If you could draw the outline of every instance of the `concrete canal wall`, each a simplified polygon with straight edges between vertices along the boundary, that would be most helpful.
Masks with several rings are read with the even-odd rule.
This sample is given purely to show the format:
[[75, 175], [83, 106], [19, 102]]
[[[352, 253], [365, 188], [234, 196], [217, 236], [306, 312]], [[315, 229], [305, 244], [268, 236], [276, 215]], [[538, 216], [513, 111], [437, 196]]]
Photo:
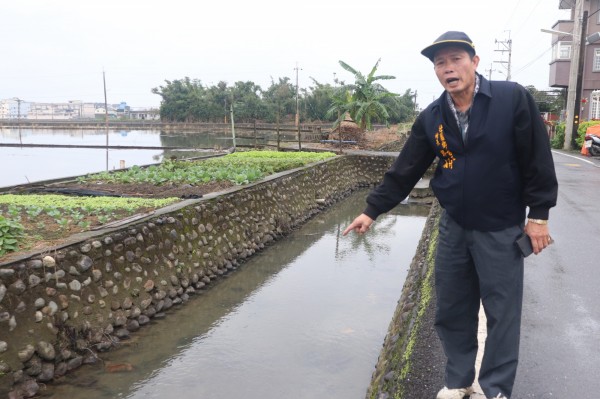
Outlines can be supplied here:
[[[441, 208], [438, 202], [434, 201], [406, 279], [394, 314], [389, 326], [367, 394], [367, 399], [415, 398], [420, 397], [419, 392], [426, 391], [423, 386], [418, 386], [419, 381], [430, 381], [436, 377], [426, 378], [413, 374], [417, 371], [435, 375], [441, 374], [438, 370], [423, 370], [420, 364], [415, 364], [423, 361], [418, 358], [431, 356], [431, 348], [426, 349], [427, 353], [423, 353], [422, 345], [427, 345], [416, 341], [420, 339], [430, 340], [422, 336], [422, 327], [428, 323], [433, 324], [432, 320], [425, 319], [433, 313], [431, 307], [435, 306], [434, 267], [434, 260], [437, 247], [437, 237], [439, 217], [441, 213]], [[436, 392], [440, 386], [435, 386]]]
[[205, 289], [215, 280], [233, 270], [245, 259], [322, 210], [347, 196], [357, 187], [376, 185], [393, 161], [393, 157], [352, 155], [337, 158], [314, 165], [272, 176], [260, 182], [195, 200], [188, 200], [160, 210], [151, 215], [122, 226], [73, 237], [61, 247], [52, 248], [40, 253], [25, 254], [17, 260], [0, 265], [0, 392], [13, 388], [13, 397], [26, 397], [39, 389], [39, 384], [63, 375], [83, 364], [97, 361], [96, 353], [108, 350], [154, 319], [163, 318], [167, 309], [187, 302], [189, 297]]

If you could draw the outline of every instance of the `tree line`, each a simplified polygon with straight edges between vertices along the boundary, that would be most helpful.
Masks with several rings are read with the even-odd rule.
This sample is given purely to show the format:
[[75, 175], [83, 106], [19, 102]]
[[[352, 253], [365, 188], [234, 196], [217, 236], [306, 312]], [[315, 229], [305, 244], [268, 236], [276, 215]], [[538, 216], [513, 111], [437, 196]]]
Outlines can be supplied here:
[[566, 108], [567, 93], [566, 89], [540, 90], [536, 89], [533, 85], [525, 86], [525, 87], [531, 94], [538, 107], [540, 112], [549, 112], [560, 116], [561, 111]]
[[311, 77], [311, 85], [297, 89], [289, 77], [271, 79], [271, 85], [265, 89], [251, 81], [239, 81], [230, 86], [225, 80], [210, 86], [203, 84], [201, 80], [187, 77], [171, 81], [165, 79], [165, 84], [152, 89], [152, 93], [161, 96], [160, 115], [162, 120], [172, 122], [229, 122], [232, 111], [236, 122], [247, 122], [260, 121], [270, 123], [294, 121], [297, 108], [300, 122], [330, 122], [339, 123], [347, 114], [364, 129], [370, 127], [372, 123], [400, 123], [414, 119], [417, 107], [410, 89], [401, 94], [391, 93], [380, 84], [380, 80], [395, 79], [388, 75], [376, 76], [379, 59], [370, 73], [366, 76], [342, 61], [339, 65], [354, 75], [354, 83], [347, 84], [343, 81], [334, 78], [334, 84], [322, 83]]

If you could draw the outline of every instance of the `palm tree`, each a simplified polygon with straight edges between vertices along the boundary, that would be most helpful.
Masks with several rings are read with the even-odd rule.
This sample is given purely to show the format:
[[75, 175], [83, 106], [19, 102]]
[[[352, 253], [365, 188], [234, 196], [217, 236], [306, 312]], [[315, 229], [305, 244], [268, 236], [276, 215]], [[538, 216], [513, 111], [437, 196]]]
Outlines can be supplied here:
[[350, 109], [350, 105], [352, 102], [352, 95], [350, 91], [347, 86], [340, 86], [335, 89], [330, 99], [332, 101], [331, 105], [325, 116], [328, 120], [329, 119], [335, 116], [337, 117], [333, 125], [332, 130], [334, 130], [338, 128], [345, 117], [346, 113], [349, 113]]
[[[354, 75], [355, 81], [353, 85], [346, 86], [346, 90], [350, 90], [351, 96], [347, 99], [347, 103], [337, 108], [348, 112], [353, 120], [358, 124], [361, 129], [370, 129], [373, 120], [380, 120], [386, 123], [389, 118], [389, 114], [386, 106], [382, 101], [387, 97], [397, 98], [398, 95], [390, 92], [376, 81], [396, 79], [394, 76], [386, 75], [375, 76], [380, 60], [380, 58], [366, 77], [360, 72], [341, 60], [339, 62], [343, 68]], [[343, 118], [344, 111], [335, 123], [341, 122], [340, 118]], [[334, 99], [334, 104], [332, 108], [336, 106]]]

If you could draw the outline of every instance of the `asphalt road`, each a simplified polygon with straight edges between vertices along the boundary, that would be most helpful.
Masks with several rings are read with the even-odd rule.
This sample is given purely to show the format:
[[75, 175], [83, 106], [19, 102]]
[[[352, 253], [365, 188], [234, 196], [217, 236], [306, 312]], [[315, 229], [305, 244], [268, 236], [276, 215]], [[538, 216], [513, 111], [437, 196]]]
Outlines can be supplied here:
[[600, 160], [563, 152], [553, 152], [559, 184], [558, 205], [550, 211], [550, 233], [556, 243], [538, 256], [533, 255], [525, 260], [525, 289], [520, 361], [512, 399], [538, 398], [598, 398], [600, 394], [600, 272]]

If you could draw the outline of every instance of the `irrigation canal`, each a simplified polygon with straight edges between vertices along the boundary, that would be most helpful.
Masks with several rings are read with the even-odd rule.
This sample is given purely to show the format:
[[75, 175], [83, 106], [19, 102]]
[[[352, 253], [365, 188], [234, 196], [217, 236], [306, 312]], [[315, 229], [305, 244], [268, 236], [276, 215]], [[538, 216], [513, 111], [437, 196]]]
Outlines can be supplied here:
[[364, 398], [378, 356], [425, 222], [429, 206], [402, 203], [395, 210], [379, 219], [366, 236], [350, 235], [342, 238], [341, 232], [363, 207], [366, 191], [362, 190], [311, 220], [302, 227], [254, 256], [236, 271], [181, 307], [169, 310], [165, 318], [151, 323], [114, 351], [102, 354], [102, 361], [81, 368], [50, 385], [42, 393], [43, 397], [100, 399], [117, 398], [188, 398], [217, 399], [229, 398], [262, 399], [277, 398], [312, 399], [316, 398], [341, 399]]

